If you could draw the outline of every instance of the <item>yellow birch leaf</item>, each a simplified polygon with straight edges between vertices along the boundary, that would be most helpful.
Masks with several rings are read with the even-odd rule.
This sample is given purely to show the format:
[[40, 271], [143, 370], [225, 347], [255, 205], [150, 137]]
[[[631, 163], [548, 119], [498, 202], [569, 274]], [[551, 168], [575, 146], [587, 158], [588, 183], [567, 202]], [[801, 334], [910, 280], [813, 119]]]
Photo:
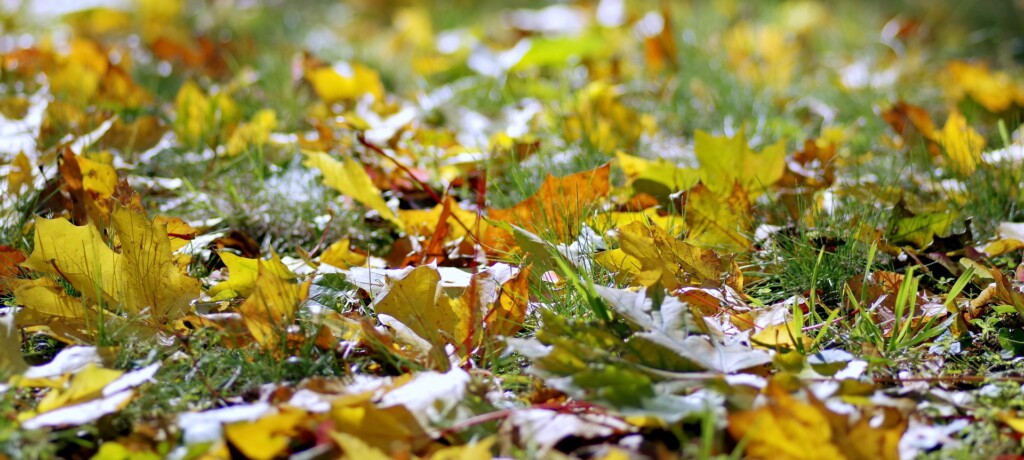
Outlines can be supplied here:
[[973, 174], [981, 158], [981, 154], [986, 144], [985, 140], [979, 133], [969, 126], [965, 117], [955, 110], [949, 116], [939, 136], [939, 142], [946, 154], [951, 170], [958, 175], [967, 176]]
[[72, 376], [67, 388], [56, 388], [47, 393], [37, 406], [36, 411], [42, 413], [70, 405], [79, 403], [100, 397], [104, 387], [122, 375], [123, 371], [101, 368], [92, 364]]
[[271, 253], [271, 260], [265, 260], [253, 258], [246, 258], [221, 250], [218, 254], [228, 270], [229, 278], [215, 285], [208, 290], [208, 295], [215, 296], [225, 292], [247, 297], [254, 291], [260, 268], [269, 271], [278, 277], [290, 280], [297, 278], [284, 264], [276, 253]]
[[318, 152], [304, 151], [306, 158], [303, 164], [307, 167], [319, 169], [323, 175], [323, 183], [328, 186], [364, 205], [378, 212], [382, 217], [395, 225], [400, 230], [404, 229], [404, 224], [388, 206], [382, 197], [380, 191], [374, 184], [362, 165], [349, 157], [344, 158], [344, 163], [336, 160], [326, 153]]
[[292, 409], [285, 409], [280, 412], [264, 416], [257, 420], [240, 422], [229, 424], [224, 427], [225, 438], [247, 458], [255, 460], [268, 460], [279, 457], [288, 447], [293, 436], [297, 434], [299, 425], [304, 421], [309, 419], [309, 414], [303, 411]]
[[784, 140], [766, 147], [760, 152], [755, 152], [748, 145], [746, 137], [742, 131], [733, 137], [715, 136], [698, 130], [695, 139], [695, 153], [700, 162], [706, 186], [717, 193], [725, 195], [732, 192], [734, 183], [738, 181], [750, 197], [757, 197], [767, 188], [781, 179], [785, 171], [785, 145]]
[[287, 335], [287, 327], [294, 323], [296, 311], [301, 303], [308, 297], [310, 280], [299, 284], [296, 279], [280, 276], [272, 267], [272, 262], [257, 260], [258, 272], [254, 291], [238, 309], [247, 328], [260, 345], [271, 348]]

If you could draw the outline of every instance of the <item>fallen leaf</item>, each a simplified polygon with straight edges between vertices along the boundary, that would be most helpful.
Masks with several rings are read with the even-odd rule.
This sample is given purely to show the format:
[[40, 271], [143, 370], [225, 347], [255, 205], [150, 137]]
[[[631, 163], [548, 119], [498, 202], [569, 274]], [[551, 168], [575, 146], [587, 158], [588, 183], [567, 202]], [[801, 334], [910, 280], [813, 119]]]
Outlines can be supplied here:
[[697, 130], [694, 151], [700, 162], [705, 185], [716, 194], [726, 196], [733, 193], [734, 183], [738, 182], [746, 194], [753, 198], [760, 196], [768, 187], [776, 183], [783, 177], [786, 165], [785, 158], [785, 142], [781, 141], [766, 147], [761, 152], [756, 152], [749, 147], [747, 139], [741, 130], [735, 137], [716, 136]]
[[343, 162], [336, 160], [327, 153], [319, 152], [303, 151], [306, 158], [303, 164], [307, 167], [319, 169], [323, 175], [323, 183], [330, 187], [379, 213], [382, 217], [395, 225], [400, 230], [404, 228], [404, 223], [388, 206], [381, 196], [380, 190], [375, 187], [372, 180], [366, 172], [363, 165], [346, 156]]
[[765, 390], [766, 403], [760, 407], [752, 410], [730, 413], [728, 431], [736, 439], [744, 439], [747, 444], [745, 455], [756, 458], [801, 459], [899, 459], [898, 443], [907, 426], [907, 421], [893, 411], [882, 411], [881, 424], [876, 426], [867, 414], [862, 415], [857, 423], [850, 423], [845, 415], [833, 413], [811, 395], [806, 396], [810, 402], [802, 402], [796, 399], [773, 380]]
[[[647, 227], [638, 221], [619, 229], [617, 234], [622, 254], [629, 257], [623, 259], [620, 265], [608, 268], [615, 270], [638, 270], [631, 273], [635, 284], [648, 287], [660, 282], [666, 289], [673, 290], [683, 286], [698, 285], [708, 282], [715, 284], [724, 283], [741, 292], [743, 283], [741, 275], [735, 263], [722, 260], [714, 251], [701, 248], [675, 238], [656, 226]], [[599, 264], [603, 260], [607, 261], [609, 257], [598, 258]]]
[[19, 329], [15, 325], [14, 316], [10, 314], [0, 316], [0, 379], [4, 379], [12, 375], [19, 374], [26, 370], [29, 367], [23, 358], [21, 350], [21, 334]]
[[333, 67], [321, 67], [306, 71], [305, 79], [311, 84], [315, 93], [327, 104], [353, 100], [365, 94], [373, 95], [376, 101], [383, 101], [384, 89], [378, 73], [374, 70], [360, 63], [352, 63]]
[[248, 258], [237, 256], [230, 252], [220, 251], [218, 255], [227, 267], [229, 275], [228, 279], [213, 286], [207, 291], [208, 295], [218, 298], [225, 296], [233, 297], [240, 296], [247, 297], [255, 290], [260, 268], [284, 279], [293, 280], [298, 277], [284, 264], [276, 253], [272, 253], [269, 260], [254, 258]]
[[1003, 112], [1015, 104], [1019, 106], [1024, 106], [1024, 87], [1005, 72], [992, 71], [987, 64], [979, 63], [971, 63], [959, 60], [955, 60], [946, 65], [945, 74], [947, 82], [945, 88], [950, 96], [956, 100], [968, 96], [990, 112], [995, 113]]
[[685, 219], [688, 230], [686, 241], [703, 247], [720, 249], [732, 252], [745, 252], [751, 248], [752, 223], [750, 214], [751, 206], [747, 193], [736, 181], [729, 195], [718, 194], [701, 183], [687, 191], [686, 200]]
[[[549, 235], [559, 242], [567, 242], [573, 240], [588, 212], [596, 205], [598, 200], [608, 194], [610, 190], [609, 176], [610, 164], [605, 164], [593, 170], [573, 174], [558, 178], [549, 174], [535, 194], [518, 203], [511, 208], [498, 210], [493, 209], [488, 212], [489, 218], [521, 225], [527, 230], [542, 236]], [[491, 229], [494, 233], [501, 230]]]
[[[146, 322], [155, 325], [165, 324], [171, 319], [184, 315], [191, 301], [199, 296], [199, 282], [187, 276], [175, 263], [165, 226], [148, 220], [143, 216], [119, 205], [111, 214], [111, 223], [120, 243], [120, 253], [112, 250], [94, 225], [76, 226], [64, 219], [36, 218], [34, 250], [22, 266], [37, 272], [60, 276], [94, 305], [122, 308], [132, 315], [148, 314]], [[26, 306], [38, 311], [60, 312], [70, 310], [56, 286], [37, 283], [20, 291], [20, 295]], [[50, 295], [35, 295], [45, 289]]]
[[367, 260], [367, 255], [353, 251], [350, 246], [350, 238], [343, 238], [329, 246], [320, 256], [320, 262], [339, 268], [344, 269], [354, 266], [361, 266], [365, 264]]
[[276, 268], [275, 263], [257, 259], [257, 276], [255, 280], [255, 288], [238, 310], [249, 331], [261, 346], [272, 349], [287, 339], [289, 327], [295, 322], [298, 307], [308, 297], [311, 280], [300, 283], [293, 276], [281, 276]]
[[979, 162], [986, 143], [984, 137], [968, 125], [965, 117], [955, 110], [950, 115], [939, 136], [939, 142], [943, 148], [952, 171], [960, 176], [968, 176], [973, 174]]
[[224, 426], [224, 434], [226, 439], [247, 458], [257, 460], [269, 460], [281, 456], [289, 446], [293, 437], [297, 435], [302, 424], [311, 417], [304, 411], [285, 408], [275, 414], [265, 415], [254, 421], [239, 421]]
[[11, 164], [11, 169], [7, 177], [7, 193], [14, 195], [19, 195], [25, 186], [31, 187], [32, 183], [32, 171], [31, 164], [28, 158], [23, 152], [19, 152], [15, 157]]

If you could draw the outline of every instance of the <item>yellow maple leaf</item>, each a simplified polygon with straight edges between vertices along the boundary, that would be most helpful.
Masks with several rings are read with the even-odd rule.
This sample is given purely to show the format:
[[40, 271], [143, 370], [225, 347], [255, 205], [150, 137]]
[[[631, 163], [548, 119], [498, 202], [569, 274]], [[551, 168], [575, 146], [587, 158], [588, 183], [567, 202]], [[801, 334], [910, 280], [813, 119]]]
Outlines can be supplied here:
[[981, 154], [986, 144], [985, 139], [979, 133], [969, 126], [965, 117], [957, 111], [953, 111], [949, 116], [942, 130], [938, 135], [939, 142], [945, 152], [951, 169], [954, 173], [964, 176], [973, 174], [981, 158]]
[[389, 454], [395, 453], [395, 449], [416, 451], [427, 444], [430, 439], [412, 413], [404, 406], [398, 405], [379, 409], [373, 402], [373, 392], [340, 397], [333, 402], [330, 416], [334, 424], [332, 434], [346, 452], [349, 458], [372, 458], [358, 455], [366, 451], [363, 447], [347, 441], [351, 438], [336, 435], [342, 434], [357, 438], [371, 448]]
[[346, 269], [352, 266], [360, 266], [366, 263], [367, 255], [357, 253], [351, 250], [349, 238], [345, 238], [330, 245], [320, 256], [320, 262], [342, 269]]
[[0, 316], [0, 379], [6, 378], [12, 375], [21, 373], [29, 367], [24, 360], [21, 350], [21, 334], [19, 329], [15, 326], [14, 315], [8, 315]]
[[247, 458], [257, 460], [268, 460], [276, 458], [286, 450], [291, 442], [291, 438], [297, 434], [299, 427], [303, 422], [310, 419], [310, 415], [304, 411], [286, 408], [279, 412], [264, 416], [254, 421], [245, 421], [228, 424], [224, 428], [224, 433], [227, 440]]
[[[65, 219], [35, 218], [35, 244], [32, 253], [22, 266], [35, 271], [61, 276], [90, 303], [111, 308], [118, 307], [131, 314], [147, 313], [149, 323], [162, 324], [185, 313], [191, 301], [199, 295], [199, 282], [185, 275], [175, 263], [165, 226], [151, 221], [125, 207], [116, 207], [111, 216], [111, 223], [120, 245], [120, 253], [110, 248], [94, 226], [75, 226]], [[69, 307], [53, 286], [36, 284], [19, 291], [26, 307], [41, 311], [67, 311]]]
[[731, 193], [724, 196], [701, 184], [689, 190], [687, 194], [685, 214], [685, 220], [688, 228], [687, 241], [705, 247], [718, 248], [735, 252], [741, 252], [749, 250], [752, 243], [749, 236], [752, 232], [750, 210], [751, 206], [747, 194], [738, 182], [734, 182]]
[[400, 279], [395, 280], [386, 287], [374, 305], [374, 311], [378, 314], [390, 315], [408, 327], [417, 335], [432, 345], [431, 353], [438, 367], [445, 367], [448, 362], [444, 349], [445, 344], [452, 344], [460, 348], [469, 338], [473, 314], [468, 308], [464, 308], [457, 302], [444, 293], [440, 275], [436, 268], [429, 266], [419, 266]]
[[357, 63], [352, 63], [342, 67], [340, 73], [337, 67], [322, 67], [307, 71], [305, 77], [312, 86], [314, 91], [324, 102], [329, 104], [356, 99], [365, 94], [372, 94], [376, 101], [383, 101], [384, 89], [379, 74], [374, 70], [364, 65]]
[[[445, 204], [441, 203], [428, 210], [398, 210], [398, 216], [405, 224], [406, 231], [410, 234], [422, 237], [430, 237], [434, 232], [440, 220]], [[456, 240], [467, 235], [465, 226], [475, 232], [477, 224], [477, 213], [461, 208], [456, 200], [449, 195], [446, 199], [451, 213], [445, 222], [448, 226], [449, 230], [445, 239], [449, 241]], [[486, 225], [480, 221], [481, 226]]]
[[784, 89], [792, 80], [798, 59], [800, 49], [799, 42], [794, 41], [783, 28], [767, 25], [755, 25], [745, 21], [740, 21], [724, 33], [723, 44], [726, 51], [728, 63], [737, 76], [753, 83]]
[[226, 144], [225, 155], [229, 157], [233, 157], [238, 155], [251, 148], [256, 149], [262, 148], [268, 141], [271, 133], [277, 126], [277, 122], [276, 113], [270, 109], [262, 109], [255, 114], [247, 123], [242, 124], [233, 131]]
[[619, 229], [618, 236], [621, 252], [597, 258], [598, 262], [610, 269], [629, 272], [633, 277], [632, 283], [643, 286], [651, 286], [660, 282], [664, 286], [671, 291], [683, 286], [698, 285], [708, 281], [716, 283], [726, 276], [726, 283], [738, 291], [742, 291], [742, 277], [735, 263], [724, 262], [715, 252], [676, 239], [657, 226], [647, 226], [639, 222], [635, 222]]
[[307, 167], [319, 169], [323, 175], [323, 183], [328, 186], [364, 205], [378, 212], [382, 217], [395, 225], [398, 229], [404, 229], [404, 222], [389, 208], [363, 166], [352, 158], [346, 156], [343, 162], [336, 160], [326, 153], [322, 152], [303, 151], [306, 158], [303, 164]]
[[159, 224], [164, 226], [170, 240], [170, 245], [172, 252], [180, 249], [185, 246], [198, 235], [199, 231], [180, 218], [163, 216], [158, 215], [153, 220], [155, 224]]
[[695, 153], [700, 162], [703, 181], [710, 190], [723, 195], [731, 193], [735, 182], [739, 182], [748, 195], [755, 197], [782, 178], [785, 172], [785, 142], [780, 141], [757, 152], [751, 149], [742, 130], [735, 137], [714, 136], [698, 129], [695, 138]]
[[451, 446], [439, 449], [430, 456], [430, 460], [468, 460], [487, 459], [494, 458], [491, 450], [497, 439], [494, 435], [482, 440], [465, 445], [455, 446]]
[[342, 450], [344, 455], [342, 460], [393, 460], [392, 456], [385, 453], [384, 451], [365, 442], [359, 437], [343, 432], [331, 432], [330, 434], [334, 441]]
[[[120, 256], [109, 247], [99, 231], [92, 225], [77, 226], [62, 218], [50, 219], [39, 217], [35, 218], [35, 231], [33, 251], [21, 265], [31, 270], [62, 276], [75, 289], [94, 303], [117, 304]], [[32, 309], [36, 306], [26, 305]]]
[[563, 126], [566, 139], [573, 142], [585, 141], [595, 150], [609, 154], [619, 149], [632, 149], [644, 133], [654, 131], [654, 120], [648, 115], [641, 115], [623, 103], [617, 88], [603, 81], [596, 81], [589, 84], [576, 94], [574, 101], [570, 104], [569, 113], [565, 118]]
[[682, 216], [670, 214], [660, 215], [658, 208], [649, 208], [638, 212], [605, 212], [596, 214], [587, 220], [587, 224], [598, 234], [602, 234], [615, 228], [623, 227], [633, 222], [640, 222], [646, 224], [650, 223], [659, 227], [671, 234], [675, 235], [681, 233], [685, 227]]
[[147, 309], [156, 321], [161, 322], [182, 316], [187, 312], [190, 302], [198, 296], [200, 287], [198, 280], [189, 277], [176, 265], [165, 224], [150, 221], [144, 216], [124, 207], [116, 207], [111, 216], [111, 222], [121, 243], [119, 296], [120, 303], [128, 312], [139, 313]]
[[43, 413], [66, 406], [76, 404], [100, 397], [105, 387], [123, 374], [123, 371], [103, 368], [91, 364], [72, 376], [67, 388], [53, 388], [39, 403], [36, 409], [37, 413]]
[[220, 133], [222, 129], [229, 126], [238, 121], [239, 111], [233, 100], [224, 92], [209, 97], [195, 82], [189, 80], [183, 84], [175, 98], [175, 119], [173, 123], [173, 128], [180, 141], [189, 146], [195, 147], [213, 141]]
[[23, 152], [19, 152], [15, 157], [11, 165], [11, 169], [7, 178], [8, 193], [15, 195], [20, 194], [21, 189], [26, 185], [31, 186], [32, 182], [32, 171], [31, 164], [28, 158]]
[[954, 99], [958, 100], [967, 95], [991, 113], [1003, 112], [1015, 104], [1024, 105], [1024, 86], [1014, 81], [1013, 77], [1004, 72], [996, 72], [991, 70], [988, 65], [981, 63], [970, 63], [962, 61], [952, 61], [947, 65], [945, 74], [947, 82], [945, 88], [947, 93]]
[[258, 260], [257, 275], [253, 292], [238, 309], [247, 328], [260, 345], [271, 349], [286, 337], [288, 327], [294, 323], [296, 312], [299, 306], [308, 296], [311, 280], [300, 283], [292, 277], [281, 276], [273, 266], [273, 262]]
[[616, 155], [618, 163], [625, 173], [629, 184], [638, 192], [645, 192], [657, 197], [666, 196], [672, 192], [687, 189], [697, 184], [701, 179], [701, 172], [695, 169], [678, 167], [673, 163], [663, 158], [652, 160], [632, 156], [620, 151]]
[[793, 397], [778, 383], [772, 380], [766, 388], [767, 403], [756, 409], [729, 414], [728, 432], [735, 438], [747, 440], [746, 456], [753, 458], [794, 459], [842, 459], [859, 460], [899, 458], [898, 443], [906, 427], [906, 421], [894, 410], [883, 410], [882, 423], [877, 426], [867, 414], [863, 414], [856, 424], [849, 423], [847, 415], [833, 413], [811, 395], [808, 402], [803, 402]]
[[246, 258], [221, 250], [218, 254], [228, 270], [229, 278], [213, 286], [207, 291], [208, 295], [219, 298], [224, 297], [249, 296], [255, 289], [260, 268], [267, 270], [279, 277], [290, 280], [294, 280], [298, 277], [287, 268], [276, 253], [272, 253], [269, 261], [255, 258]]

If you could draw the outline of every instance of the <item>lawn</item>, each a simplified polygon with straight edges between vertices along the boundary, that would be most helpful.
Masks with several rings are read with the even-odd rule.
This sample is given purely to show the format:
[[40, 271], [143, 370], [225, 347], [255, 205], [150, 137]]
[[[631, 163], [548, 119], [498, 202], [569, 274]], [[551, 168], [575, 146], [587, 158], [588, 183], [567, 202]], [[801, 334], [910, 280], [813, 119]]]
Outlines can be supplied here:
[[346, 459], [1019, 458], [1024, 450], [1024, 6], [1015, 0], [863, 2], [769, 1], [384, 1], [154, 0], [74, 2], [4, 1], [0, 17], [0, 459]]

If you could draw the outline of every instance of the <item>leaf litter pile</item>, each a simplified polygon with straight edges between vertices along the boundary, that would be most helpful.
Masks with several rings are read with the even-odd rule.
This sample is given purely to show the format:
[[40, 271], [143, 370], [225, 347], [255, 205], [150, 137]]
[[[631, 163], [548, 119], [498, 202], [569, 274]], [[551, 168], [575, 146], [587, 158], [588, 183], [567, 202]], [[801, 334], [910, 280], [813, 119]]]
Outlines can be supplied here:
[[1024, 126], [1024, 6], [1019, 2], [675, 2], [603, 0], [540, 5], [523, 2], [298, 2], [140, 0], [135, 2], [3, 2], [0, 31], [0, 458], [192, 459], [765, 458], [1019, 458], [1024, 452]]

